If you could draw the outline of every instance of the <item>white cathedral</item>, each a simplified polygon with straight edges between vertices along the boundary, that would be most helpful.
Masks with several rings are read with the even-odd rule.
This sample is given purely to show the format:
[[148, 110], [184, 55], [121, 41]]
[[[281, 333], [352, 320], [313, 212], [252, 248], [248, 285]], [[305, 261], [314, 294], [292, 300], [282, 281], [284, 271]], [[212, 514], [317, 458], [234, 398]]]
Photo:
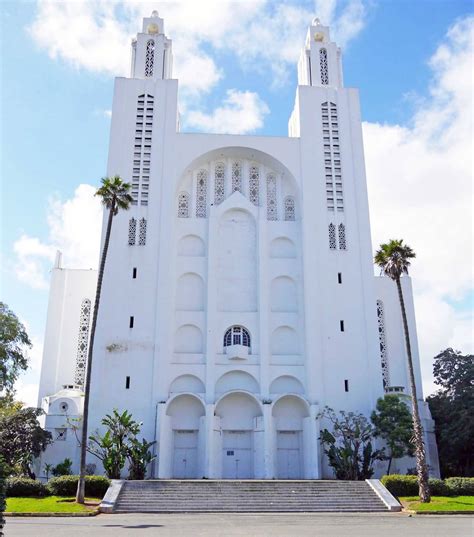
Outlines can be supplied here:
[[[180, 132], [177, 103], [178, 81], [172, 78], [172, 46], [155, 11], [132, 42], [131, 77], [117, 77], [115, 84], [107, 175], [119, 175], [132, 184], [133, 206], [114, 218], [98, 320], [92, 374], [89, 432], [100, 429], [100, 420], [114, 409], [130, 411], [135, 419], [143, 422], [142, 435], [155, 443], [156, 460], [149, 469], [150, 478], [187, 478], [312, 479], [333, 477], [320, 445], [319, 430], [328, 425], [318, 416], [324, 407], [370, 414], [383, 393], [397, 393], [408, 400], [409, 388], [401, 315], [394, 282], [374, 275], [358, 90], [344, 87], [340, 49], [330, 39], [328, 28], [313, 20], [299, 59], [295, 105], [288, 124], [288, 137], [187, 133]], [[45, 463], [56, 464], [69, 456], [78, 472], [80, 450], [71, 423], [81, 416], [88, 338], [97, 277], [95, 270], [64, 269], [59, 254], [52, 275], [38, 404], [46, 411], [42, 424], [53, 433], [54, 442], [40, 460], [39, 476]], [[411, 282], [406, 276], [403, 282], [429, 464], [433, 475], [439, 474], [432, 419], [423, 400]], [[403, 472], [415, 462], [411, 459], [395, 461], [395, 470]]]

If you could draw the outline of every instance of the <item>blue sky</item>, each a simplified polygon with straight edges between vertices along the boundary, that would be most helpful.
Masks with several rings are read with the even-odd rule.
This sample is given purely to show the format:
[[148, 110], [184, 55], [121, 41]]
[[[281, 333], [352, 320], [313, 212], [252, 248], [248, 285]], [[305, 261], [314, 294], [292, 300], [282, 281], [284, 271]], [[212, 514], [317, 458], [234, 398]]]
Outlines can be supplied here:
[[[68, 210], [66, 201], [75, 199], [78, 184], [96, 185], [106, 166], [113, 83], [112, 65], [126, 65], [129, 37], [139, 30], [139, 19], [156, 8], [165, 18], [166, 33], [172, 39], [178, 70], [184, 79], [180, 94], [184, 130], [204, 130], [215, 108], [225, 106], [226, 92], [234, 89], [239, 97], [249, 91], [254, 108], [235, 115], [249, 118], [249, 125], [234, 126], [242, 132], [270, 135], [286, 135], [287, 120], [293, 106], [296, 80], [296, 63], [291, 60], [303, 43], [307, 25], [316, 14], [335, 29], [333, 36], [343, 45], [344, 85], [360, 88], [374, 238], [387, 238], [385, 233], [402, 231], [416, 244], [426, 242], [426, 236], [434, 234], [446, 243], [446, 260], [439, 275], [429, 274], [430, 251], [422, 256], [415, 292], [420, 338], [424, 362], [424, 374], [428, 387], [431, 356], [448, 345], [462, 346], [461, 350], [471, 350], [472, 283], [468, 270], [460, 270], [458, 265], [469, 266], [471, 250], [461, 242], [454, 244], [450, 232], [436, 231], [427, 224], [434, 212], [444, 219], [466, 211], [465, 199], [472, 195], [469, 156], [458, 171], [458, 197], [444, 204], [443, 177], [432, 174], [433, 193], [428, 204], [425, 184], [427, 169], [418, 169], [417, 155], [424, 160], [438, 151], [431, 145], [440, 132], [473, 132], [456, 111], [444, 118], [442, 107], [453, 100], [473, 105], [463, 90], [449, 86], [448, 78], [461, 76], [460, 87], [473, 84], [468, 71], [450, 73], [456, 62], [462, 63], [473, 51], [465, 35], [471, 25], [466, 22], [472, 14], [472, 2], [460, 0], [386, 1], [362, 0], [273, 3], [264, 1], [233, 4], [221, 3], [219, 13], [204, 1], [193, 25], [189, 4], [139, 3], [132, 1], [114, 3], [97, 0], [89, 3], [55, 3], [51, 10], [46, 2], [3, 2], [1, 6], [3, 59], [1, 83], [2, 271], [2, 298], [27, 324], [36, 344], [33, 370], [24, 377], [20, 393], [30, 399], [38, 376], [39, 354], [46, 316], [47, 290], [44, 283], [53, 250], [68, 239], [51, 228], [51, 218], [61, 227], [61, 216]], [[402, 194], [393, 195], [382, 183], [386, 175], [382, 156], [398, 153], [410, 164], [411, 178], [399, 185], [402, 193], [410, 192], [416, 210], [401, 225], [378, 224], [389, 209], [403, 207]], [[210, 83], [197, 91], [188, 80], [194, 75], [185, 64], [186, 54], [207, 62]], [[81, 10], [100, 26], [102, 16], [110, 17], [118, 31], [105, 46], [92, 24], [77, 28]], [[443, 147], [445, 161], [458, 159], [462, 142], [451, 135]], [[430, 331], [442, 324], [449, 327], [433, 344]], [[420, 323], [420, 313], [425, 314], [435, 307], [442, 315]], [[464, 222], [458, 224], [469, 242], [469, 203]], [[255, 10], [252, 26], [243, 19], [242, 12]], [[415, 136], [424, 143], [423, 148], [409, 146]], [[275, 30], [274, 35], [260, 37], [269, 26]], [[265, 53], [249, 45], [252, 41], [260, 44]], [[448, 260], [451, 247], [457, 260]], [[215, 27], [227, 23], [220, 33]]]

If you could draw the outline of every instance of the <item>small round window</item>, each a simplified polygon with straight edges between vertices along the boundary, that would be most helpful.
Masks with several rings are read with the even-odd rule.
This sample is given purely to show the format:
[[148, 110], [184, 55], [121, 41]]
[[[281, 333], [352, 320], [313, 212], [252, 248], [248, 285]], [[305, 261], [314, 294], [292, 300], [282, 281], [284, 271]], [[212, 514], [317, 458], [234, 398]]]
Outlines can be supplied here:
[[68, 407], [69, 408], [67, 403], [65, 402], [63, 402], [60, 404], [60, 408], [61, 412], [65, 412], [64, 413], [68, 411]]

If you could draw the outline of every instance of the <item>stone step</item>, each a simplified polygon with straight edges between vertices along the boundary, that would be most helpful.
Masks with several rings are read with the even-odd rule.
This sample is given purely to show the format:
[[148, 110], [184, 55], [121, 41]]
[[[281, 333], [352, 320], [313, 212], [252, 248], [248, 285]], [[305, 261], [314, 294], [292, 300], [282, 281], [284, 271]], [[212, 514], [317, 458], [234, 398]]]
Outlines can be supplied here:
[[212, 480], [148, 480], [146, 481], [125, 481], [115, 504], [114, 512], [156, 512], [177, 513], [194, 512], [316, 512], [377, 512], [388, 511], [385, 505], [366, 482], [299, 480], [292, 481]]

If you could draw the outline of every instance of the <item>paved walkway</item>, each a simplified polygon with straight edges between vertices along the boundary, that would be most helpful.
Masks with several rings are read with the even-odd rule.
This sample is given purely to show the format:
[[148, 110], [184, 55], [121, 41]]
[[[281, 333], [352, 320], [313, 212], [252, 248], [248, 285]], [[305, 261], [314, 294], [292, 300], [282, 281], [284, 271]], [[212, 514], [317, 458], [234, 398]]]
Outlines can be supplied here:
[[452, 516], [440, 515], [409, 516], [404, 514], [397, 514], [275, 514], [186, 514], [132, 514], [100, 515], [96, 517], [78, 518], [8, 518], [4, 534], [8, 537], [123, 537], [134, 536], [147, 537], [151, 536], [164, 537], [232, 537], [236, 536], [255, 537], [418, 537], [474, 537], [474, 517], [459, 515]]

